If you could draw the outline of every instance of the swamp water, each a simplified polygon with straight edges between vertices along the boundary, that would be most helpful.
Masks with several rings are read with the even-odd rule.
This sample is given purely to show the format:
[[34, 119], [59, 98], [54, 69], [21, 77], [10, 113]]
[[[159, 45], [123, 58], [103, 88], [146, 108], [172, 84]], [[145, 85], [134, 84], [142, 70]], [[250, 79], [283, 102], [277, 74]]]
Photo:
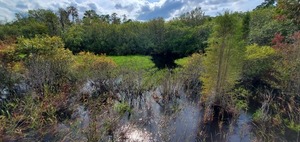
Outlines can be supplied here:
[[[217, 123], [210, 126], [206, 125], [205, 127], [208, 128], [209, 132], [206, 131], [206, 139], [201, 135], [203, 126], [201, 122], [203, 111], [199, 103], [199, 95], [186, 95], [183, 91], [174, 99], [170, 102], [162, 104], [160, 100], [155, 99], [153, 96], [154, 93], [158, 98], [162, 98], [162, 96], [159, 89], [153, 91], [144, 93], [136, 99], [132, 99], [129, 103], [132, 109], [130, 113], [127, 112], [119, 118], [117, 123], [113, 124], [116, 128], [111, 132], [106, 134], [100, 141], [135, 142], [159, 142], [163, 141], [180, 142], [216, 141], [245, 142], [251, 142], [251, 117], [245, 113], [241, 113], [237, 119], [233, 122], [227, 122], [220, 126]], [[90, 121], [90, 117], [87, 109], [82, 106], [78, 106], [77, 111], [73, 114], [76, 119], [77, 127], [71, 127], [61, 123], [57, 128], [57, 133], [59, 136], [68, 134], [68, 138], [63, 141], [88, 141], [87, 137], [82, 132], [77, 129], [83, 130], [88, 128]], [[45, 140], [51, 141], [52, 137], [47, 137]]]
[[[95, 120], [92, 116], [89, 109], [83, 105], [77, 104], [73, 107], [73, 112], [70, 120], [64, 121], [55, 126], [50, 126], [46, 128], [45, 133], [41, 135], [34, 132], [29, 132], [25, 138], [16, 141], [45, 141], [50, 142], [55, 141], [72, 142], [76, 141], [85, 142], [90, 140], [89, 133], [98, 136], [99, 141], [110, 142], [185, 142], [200, 142], [205, 141], [228, 142], [249, 142], [257, 140], [257, 137], [255, 133], [256, 129], [252, 122], [251, 115], [241, 111], [240, 114], [237, 118], [226, 121], [213, 122], [208, 124], [203, 124], [202, 120], [204, 112], [199, 100], [200, 95], [191, 93], [180, 88], [181, 91], [171, 93], [169, 101], [165, 101], [161, 98], [166, 98], [163, 89], [157, 88], [156, 90], [145, 92], [138, 96], [133, 97], [123, 92], [116, 93], [117, 95], [123, 102], [127, 102], [131, 109], [132, 110], [121, 115], [115, 113], [113, 106], [107, 107], [107, 110], [97, 115], [103, 115]], [[298, 135], [293, 133], [289, 133], [281, 139], [284, 141], [297, 141]], [[112, 128], [110, 132], [106, 132], [105, 119], [116, 120], [111, 122]], [[84, 86], [82, 90], [90, 94], [94, 91], [89, 82]], [[89, 129], [93, 122], [100, 124], [96, 129]], [[92, 133], [93, 131], [102, 129], [100, 132]], [[117, 104], [119, 102], [114, 100]]]

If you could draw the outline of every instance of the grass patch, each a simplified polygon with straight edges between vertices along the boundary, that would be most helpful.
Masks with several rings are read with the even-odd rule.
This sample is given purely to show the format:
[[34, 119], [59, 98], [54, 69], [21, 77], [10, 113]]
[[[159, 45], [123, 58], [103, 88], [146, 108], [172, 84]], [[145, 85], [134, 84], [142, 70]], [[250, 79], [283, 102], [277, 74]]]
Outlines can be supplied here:
[[[148, 69], [155, 68], [155, 65], [151, 59], [151, 56], [133, 55], [129, 55], [131, 56], [107, 56], [110, 58], [119, 66], [124, 67], [129, 67], [135, 69]], [[187, 57], [186, 57], [175, 60], [175, 63], [180, 66], [184, 67], [188, 62], [191, 58], [191, 56]]]
[[152, 56], [107, 56], [110, 58], [115, 62], [118, 66], [123, 67], [134, 69], [138, 69], [136, 70], [143, 69], [150, 69], [155, 67], [155, 64], [152, 62], [151, 57]]
[[189, 56], [190, 57], [186, 57], [175, 60], [175, 63], [180, 66], [183, 67], [186, 65], [191, 57]]

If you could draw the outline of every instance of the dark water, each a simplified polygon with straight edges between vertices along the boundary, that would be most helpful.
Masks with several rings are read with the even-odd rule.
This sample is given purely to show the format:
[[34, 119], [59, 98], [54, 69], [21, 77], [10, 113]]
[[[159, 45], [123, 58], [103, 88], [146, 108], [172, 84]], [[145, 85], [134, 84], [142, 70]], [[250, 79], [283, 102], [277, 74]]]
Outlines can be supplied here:
[[[193, 96], [188, 96], [181, 92], [179, 97], [164, 105], [163, 106], [155, 101], [152, 96], [154, 92], [160, 97], [161, 97], [159, 90], [152, 92], [147, 92], [137, 99], [132, 100], [132, 105], [133, 109], [131, 114], [127, 113], [114, 125], [118, 126], [114, 131], [112, 136], [106, 135], [102, 141], [108, 141], [113, 139], [115, 141], [127, 141], [158, 142], [163, 141], [182, 142], [212, 141], [247, 142], [251, 142], [251, 126], [250, 128], [251, 117], [245, 113], [241, 113], [237, 120], [229, 124], [223, 124], [222, 129], [218, 129], [218, 124], [212, 126], [207, 133], [210, 137], [206, 138], [202, 137], [199, 134], [204, 126], [201, 122], [203, 111], [199, 103], [198, 95]], [[90, 117], [87, 109], [82, 106], [78, 106], [76, 111], [72, 117], [76, 117], [76, 125], [71, 126], [62, 123], [57, 126], [58, 132], [54, 137], [60, 136], [61, 137], [67, 134], [71, 139], [78, 141], [87, 141], [86, 135], [81, 131], [87, 129], [90, 122]], [[125, 133], [127, 138], [124, 140], [120, 139], [120, 135]], [[50, 141], [56, 138], [50, 137], [46, 138]]]
[[[186, 142], [202, 141], [205, 139], [198, 135], [201, 130], [201, 120], [203, 113], [202, 109], [198, 102], [200, 102], [196, 96], [187, 97], [182, 91], [180, 98], [175, 99], [173, 102], [170, 102], [164, 106], [159, 105], [152, 97], [152, 92], [148, 92], [143, 95], [144, 99], [136, 100], [134, 102], [134, 110], [130, 117], [126, 116], [122, 120], [123, 125], [129, 125], [133, 124], [139, 130], [145, 132], [150, 133], [153, 141], [163, 141], [182, 142]], [[229, 124], [222, 124], [224, 125], [221, 132], [217, 127], [209, 130], [212, 132], [208, 132], [209, 138], [206, 138], [206, 140], [219, 141], [223, 141], [238, 142], [242, 141], [249, 142], [251, 141], [250, 132], [250, 125], [251, 117], [245, 113], [241, 113], [241, 114], [236, 121]], [[156, 95], [160, 96], [159, 92], [155, 92]]]
[[175, 54], [167, 53], [163, 54], [156, 54], [151, 56], [152, 58], [152, 60], [155, 65], [155, 67], [159, 68], [157, 69], [171, 68], [175, 68], [177, 67], [177, 63], [176, 65], [175, 60], [179, 58], [179, 56]]
[[[256, 140], [255, 131], [252, 125], [251, 115], [241, 111], [237, 119], [229, 120], [225, 122], [215, 122], [208, 124], [202, 124], [203, 110], [199, 102], [200, 94], [188, 94], [181, 88], [177, 97], [175, 94], [171, 94], [171, 100], [166, 102], [162, 100], [164, 95], [162, 89], [158, 89], [144, 93], [140, 96], [134, 97], [134, 99], [122, 98], [128, 102], [132, 108], [132, 113], [125, 113], [115, 124], [114, 122], [115, 128], [111, 133], [113, 134], [105, 133], [103, 134], [100, 141], [108, 141], [112, 140], [117, 141], [135, 141], [140, 142], [157, 141], [186, 142], [209, 141], [213, 141], [222, 142], [226, 141], [231, 142], [248, 142]], [[57, 126], [46, 128], [52, 131], [40, 137], [36, 132], [31, 133], [23, 140], [22, 138], [20, 141], [80, 141], [88, 141], [88, 131], [91, 120], [90, 111], [82, 105], [76, 105], [78, 106], [73, 106], [75, 111], [73, 113], [70, 121], [60, 122]], [[289, 132], [287, 129], [283, 141], [297, 141], [299, 137], [299, 133]], [[88, 81], [86, 86], [81, 89], [81, 93], [92, 94], [96, 89], [92, 87], [92, 83]], [[28, 86], [23, 84], [15, 85], [16, 90], [21, 94], [27, 90]], [[0, 102], [4, 99], [6, 99], [9, 93], [8, 89], [0, 89]], [[108, 111], [107, 118], [112, 119], [118, 116], [114, 115], [110, 115]], [[120, 92], [119, 96], [128, 96], [128, 94]], [[97, 119], [97, 123], [104, 123], [101, 118]], [[126, 139], [119, 139], [121, 134], [126, 136]], [[154, 93], [159, 98], [158, 100], [153, 97]], [[112, 112], [114, 110], [110, 108]]]

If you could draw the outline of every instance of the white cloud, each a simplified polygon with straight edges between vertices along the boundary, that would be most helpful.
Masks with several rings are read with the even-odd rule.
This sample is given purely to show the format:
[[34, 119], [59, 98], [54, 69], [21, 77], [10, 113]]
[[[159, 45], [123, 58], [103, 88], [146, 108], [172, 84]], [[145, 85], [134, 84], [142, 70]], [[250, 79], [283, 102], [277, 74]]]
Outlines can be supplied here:
[[168, 19], [172, 18], [181, 14], [192, 10], [197, 7], [201, 7], [205, 14], [214, 16], [220, 13], [226, 9], [233, 11], [246, 11], [250, 10], [254, 8], [258, 5], [264, 1], [262, 0], [48, 0], [44, 1], [38, 0], [0, 0], [0, 20], [3, 20], [7, 19], [9, 21], [13, 20], [15, 13], [28, 11], [30, 9], [39, 9], [37, 8], [50, 9], [55, 11], [59, 8], [65, 8], [71, 5], [75, 6], [78, 8], [80, 16], [82, 16], [85, 10], [94, 9], [99, 14], [111, 14], [115, 12], [120, 16], [126, 14], [129, 18], [137, 20], [145, 20], [159, 16]]
[[0, 13], [1, 11], [0, 18], [0, 22], [6, 22], [12, 20], [7, 18], [9, 17], [13, 17], [15, 15], [11, 13], [12, 12], [8, 10], [8, 9], [0, 7]]

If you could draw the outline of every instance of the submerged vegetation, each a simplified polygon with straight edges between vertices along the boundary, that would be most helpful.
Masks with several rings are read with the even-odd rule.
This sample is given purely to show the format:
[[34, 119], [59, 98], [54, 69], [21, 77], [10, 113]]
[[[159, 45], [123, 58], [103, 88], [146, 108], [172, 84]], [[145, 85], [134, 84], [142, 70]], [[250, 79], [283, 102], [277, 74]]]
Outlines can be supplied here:
[[0, 141], [244, 141], [300, 141], [300, 43], [299, 2], [292, 0], [271, 1], [267, 0], [251, 12], [237, 13], [228, 12], [214, 17], [205, 16], [200, 7], [169, 21], [159, 18], [144, 22], [134, 21], [118, 17], [115, 13], [111, 15], [98, 15], [94, 10], [87, 10], [82, 20], [76, 14], [76, 8], [71, 6], [66, 9], [59, 9], [56, 15], [53, 11], [41, 9], [29, 11], [25, 14], [16, 14], [16, 21], [0, 25]]

